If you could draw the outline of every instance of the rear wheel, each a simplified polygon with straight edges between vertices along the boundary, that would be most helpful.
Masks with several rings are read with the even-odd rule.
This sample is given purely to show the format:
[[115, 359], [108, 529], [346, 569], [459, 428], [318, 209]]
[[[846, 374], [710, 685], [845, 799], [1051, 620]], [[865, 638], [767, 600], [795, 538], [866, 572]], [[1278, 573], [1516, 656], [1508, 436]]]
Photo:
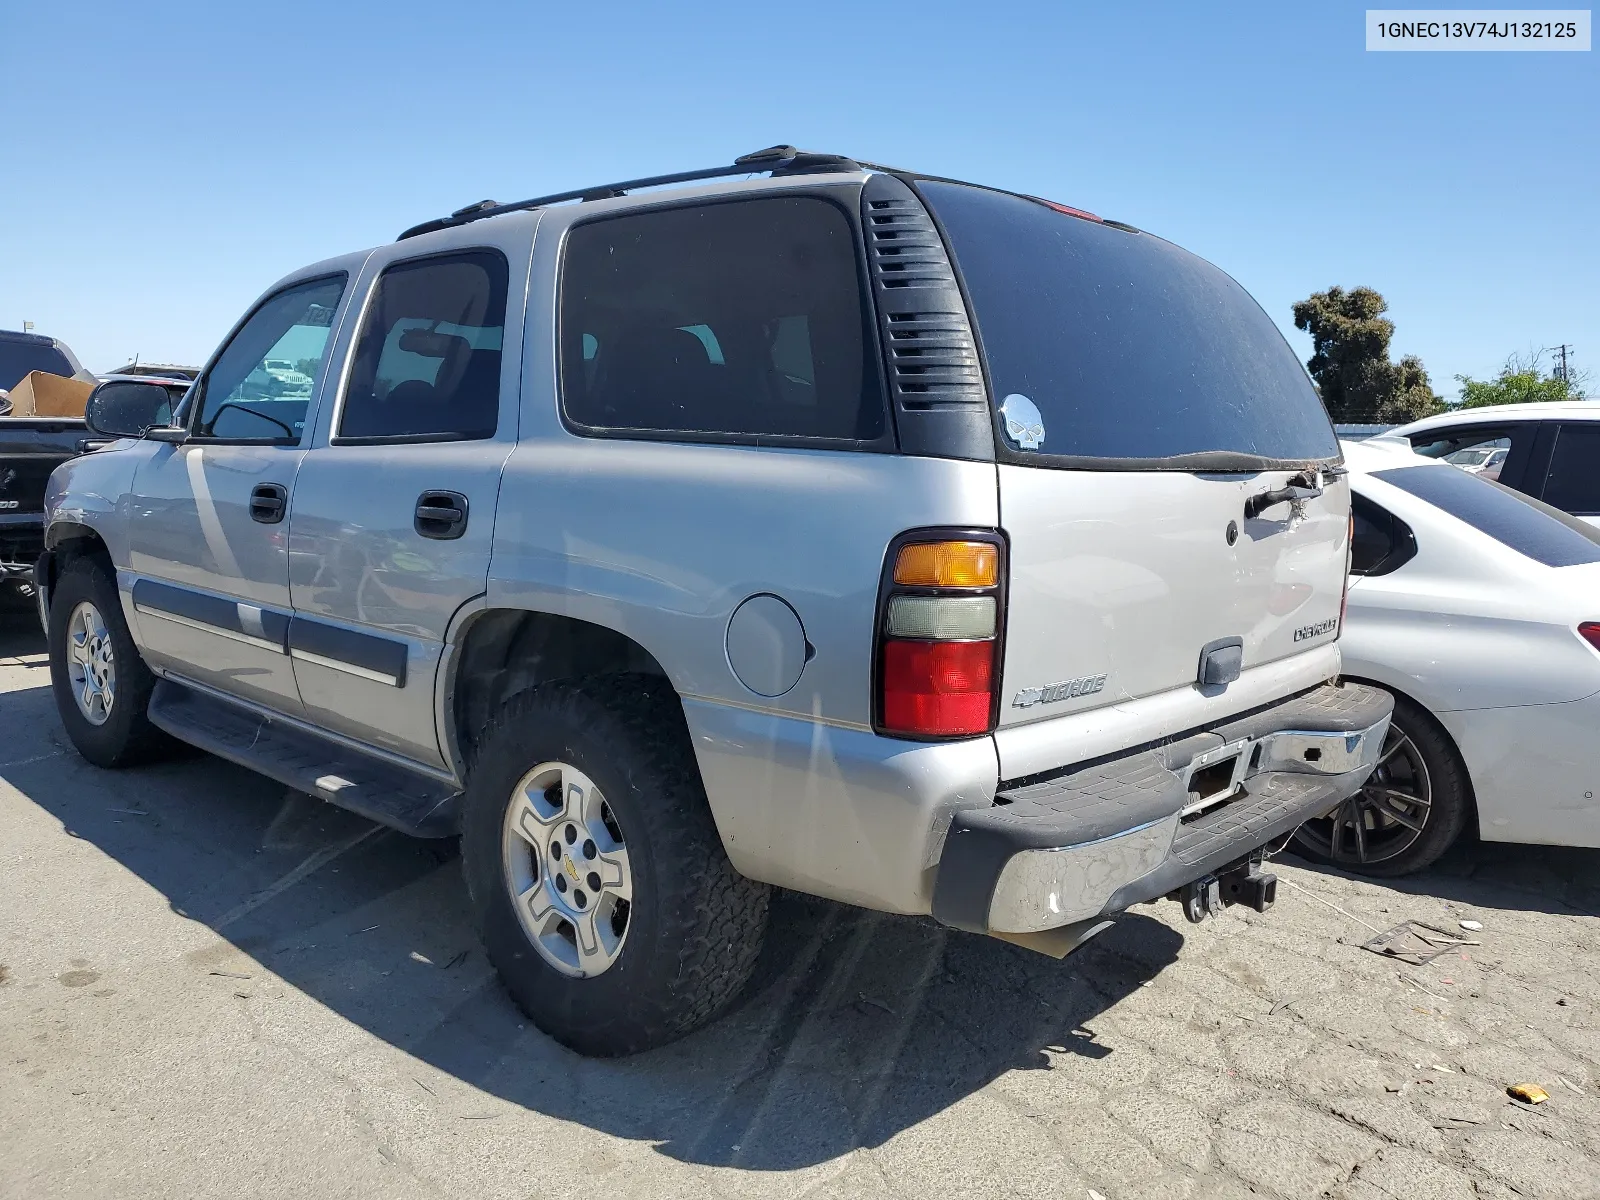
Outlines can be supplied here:
[[1303, 824], [1295, 835], [1294, 850], [1307, 857], [1357, 873], [1380, 877], [1394, 877], [1414, 873], [1431, 865], [1449, 849], [1465, 827], [1473, 807], [1469, 778], [1459, 754], [1447, 733], [1422, 709], [1397, 697], [1393, 718], [1376, 768], [1363, 787], [1331, 813]]
[[633, 675], [580, 685], [551, 684], [508, 701], [482, 737], [465, 799], [461, 856], [477, 925], [487, 951], [514, 1000], [538, 1027], [580, 1053], [601, 1056], [629, 1054], [673, 1041], [715, 1017], [733, 1001], [753, 969], [766, 924], [768, 888], [740, 876], [728, 861], [709, 811], [676, 694], [659, 678]]
[[101, 767], [116, 768], [147, 760], [172, 746], [169, 738], [147, 720], [147, 707], [156, 679], [140, 657], [122, 612], [115, 582], [106, 564], [86, 557], [68, 566], [52, 592], [47, 637], [52, 686], [61, 720], [71, 741], [83, 758]]

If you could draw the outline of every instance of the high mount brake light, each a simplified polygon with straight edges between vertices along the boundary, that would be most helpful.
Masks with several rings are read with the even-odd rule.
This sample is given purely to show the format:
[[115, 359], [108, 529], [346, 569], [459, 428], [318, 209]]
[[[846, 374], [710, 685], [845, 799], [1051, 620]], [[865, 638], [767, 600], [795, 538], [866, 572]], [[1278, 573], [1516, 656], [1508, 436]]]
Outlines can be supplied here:
[[1093, 213], [1045, 199], [1041, 197], [1031, 196], [1029, 198], [1059, 213], [1098, 223], [1105, 223], [1105, 219]]
[[930, 531], [901, 537], [891, 549], [878, 621], [876, 728], [886, 735], [933, 739], [976, 736], [989, 732], [995, 725], [1004, 596], [1004, 543], [991, 533], [941, 537]]
[[1596, 649], [1600, 651], [1600, 622], [1582, 622], [1578, 627], [1579, 634]]

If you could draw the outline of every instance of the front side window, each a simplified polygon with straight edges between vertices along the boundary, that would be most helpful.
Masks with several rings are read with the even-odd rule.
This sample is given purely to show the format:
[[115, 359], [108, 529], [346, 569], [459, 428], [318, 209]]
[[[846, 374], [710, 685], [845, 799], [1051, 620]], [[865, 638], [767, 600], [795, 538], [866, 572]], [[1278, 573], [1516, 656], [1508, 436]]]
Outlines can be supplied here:
[[1559, 429], [1542, 497], [1546, 503], [1569, 513], [1579, 515], [1600, 515], [1600, 423], [1565, 423]]
[[853, 230], [843, 211], [827, 201], [808, 197], [771, 197], [629, 214], [576, 226], [567, 236], [561, 288], [561, 388], [567, 419], [591, 432], [800, 438], [870, 443], [886, 433], [886, 419], [869, 340]]
[[327, 350], [333, 319], [347, 280], [342, 276], [303, 283], [273, 295], [256, 310], [232, 338], [197, 387], [201, 408], [195, 436], [252, 441], [291, 443], [300, 441], [315, 380]]
[[385, 270], [378, 280], [361, 329], [337, 433], [338, 439], [417, 440], [467, 440], [492, 438], [497, 430], [508, 275], [506, 259], [496, 251], [477, 250], [402, 263]]

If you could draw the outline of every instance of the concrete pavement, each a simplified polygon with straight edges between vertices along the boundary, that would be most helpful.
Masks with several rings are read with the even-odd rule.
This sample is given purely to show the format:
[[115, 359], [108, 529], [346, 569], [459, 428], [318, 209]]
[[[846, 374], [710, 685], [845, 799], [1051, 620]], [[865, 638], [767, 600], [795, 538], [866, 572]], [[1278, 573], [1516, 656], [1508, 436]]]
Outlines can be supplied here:
[[[445, 846], [412, 842], [202, 755], [113, 775], [78, 761], [60, 733], [37, 633], [22, 620], [0, 633], [0, 1195], [7, 1197], [859, 1197], [1405, 1197], [1600, 1197], [1600, 853], [1470, 847], [1428, 876], [1389, 887], [1284, 864], [1278, 907], [1187, 927], [1173, 904], [1144, 907], [1066, 963], [934, 926], [783, 895], [757, 981], [737, 1012], [678, 1045], [626, 1061], [582, 1061], [528, 1027], [500, 990], [467, 925], [458, 865]], [[1361, 950], [1360, 941], [1409, 917], [1453, 930], [1464, 917], [1483, 922], [1481, 944], [1411, 968]], [[1534, 1109], [1508, 1099], [1506, 1084], [1540, 1082], [1552, 1098]]]

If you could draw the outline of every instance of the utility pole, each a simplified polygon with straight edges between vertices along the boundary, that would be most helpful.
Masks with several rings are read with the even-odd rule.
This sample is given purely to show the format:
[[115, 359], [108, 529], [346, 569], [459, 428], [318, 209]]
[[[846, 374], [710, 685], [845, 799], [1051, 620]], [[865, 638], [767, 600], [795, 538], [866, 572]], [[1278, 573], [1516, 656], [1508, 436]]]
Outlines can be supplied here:
[[1562, 344], [1554, 349], [1559, 359], [1553, 370], [1553, 377], [1564, 382], [1569, 381], [1568, 355], [1571, 348], [1569, 344]]

